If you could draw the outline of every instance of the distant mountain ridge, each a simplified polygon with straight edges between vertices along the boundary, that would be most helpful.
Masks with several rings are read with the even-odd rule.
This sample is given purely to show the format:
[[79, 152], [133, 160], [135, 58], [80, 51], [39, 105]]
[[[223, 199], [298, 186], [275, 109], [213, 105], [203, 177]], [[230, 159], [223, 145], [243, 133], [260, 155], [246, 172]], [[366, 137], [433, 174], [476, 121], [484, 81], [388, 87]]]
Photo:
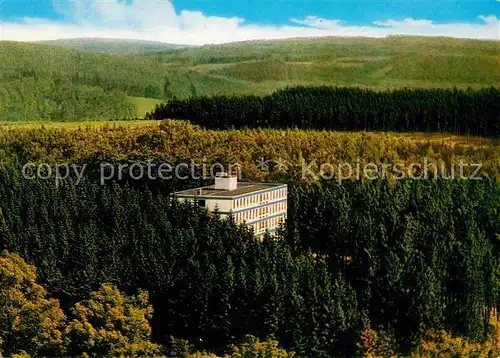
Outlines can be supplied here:
[[66, 48], [108, 54], [141, 54], [158, 52], [181, 48], [192, 47], [188, 45], [173, 44], [153, 41], [129, 39], [96, 38], [74, 38], [70, 39], [65, 39], [42, 41], [36, 42], [34, 43], [61, 47]]

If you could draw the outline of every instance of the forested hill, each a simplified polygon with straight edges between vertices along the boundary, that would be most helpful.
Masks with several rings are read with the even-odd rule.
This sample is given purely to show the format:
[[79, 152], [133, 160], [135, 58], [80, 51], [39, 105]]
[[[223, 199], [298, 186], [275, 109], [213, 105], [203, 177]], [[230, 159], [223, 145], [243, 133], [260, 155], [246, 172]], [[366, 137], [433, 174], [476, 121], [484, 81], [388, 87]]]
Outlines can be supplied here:
[[[387, 39], [347, 38], [297, 39], [274, 41], [261, 41], [186, 48], [145, 54], [113, 55], [39, 44], [0, 42], [0, 121], [117, 119], [142, 116], [162, 100], [179, 99], [200, 96], [252, 94], [262, 96], [287, 87], [300, 86], [341, 86], [370, 88], [378, 90], [405, 88], [467, 88], [500, 87], [500, 49], [498, 42], [436, 38], [406, 37], [392, 37]], [[97, 45], [84, 39], [75, 40], [105, 52], [116, 52], [115, 42]], [[129, 47], [124, 41], [120, 46], [134, 52], [133, 40]]]
[[187, 47], [187, 45], [182, 45], [159, 42], [128, 39], [89, 38], [76, 38], [72, 39], [64, 39], [36, 42], [39, 44], [44, 44], [54, 46], [59, 46], [65, 48], [94, 52], [110, 54], [134, 54], [149, 53]]
[[186, 66], [192, 66], [201, 71], [226, 77], [238, 79], [275, 89], [288, 85], [341, 85], [388, 89], [407, 87], [418, 88], [440, 87], [438, 88], [500, 86], [500, 45], [498, 41], [485, 41], [462, 39], [402, 36], [393, 36], [383, 39], [330, 37], [320, 38], [304, 38], [268, 41], [256, 41], [178, 49], [148, 55], [166, 63], [174, 63]]
[[117, 119], [134, 116], [134, 108], [128, 96], [162, 99], [183, 98], [203, 93], [208, 95], [238, 93], [244, 93], [249, 91], [241, 81], [219, 78], [215, 76], [200, 73], [191, 69], [169, 67], [150, 59], [125, 56], [117, 56], [79, 51], [44, 45], [12, 42], [0, 42], [0, 121], [54, 120]]

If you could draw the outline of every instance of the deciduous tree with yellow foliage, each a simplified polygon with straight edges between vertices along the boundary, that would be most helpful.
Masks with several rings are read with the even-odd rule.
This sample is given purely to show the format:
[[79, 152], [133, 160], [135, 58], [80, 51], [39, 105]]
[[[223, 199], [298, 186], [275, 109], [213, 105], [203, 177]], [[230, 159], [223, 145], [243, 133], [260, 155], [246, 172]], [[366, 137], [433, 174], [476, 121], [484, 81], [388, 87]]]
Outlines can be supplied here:
[[147, 292], [141, 292], [136, 296], [125, 296], [114, 286], [107, 284], [103, 284], [98, 291], [92, 294], [90, 299], [76, 304], [73, 313], [75, 317], [68, 325], [66, 332], [71, 338], [71, 353], [79, 354], [84, 353], [89, 356], [98, 357], [110, 355], [115, 356], [154, 356], [159, 354], [159, 347], [150, 341], [151, 331], [149, 323], [153, 311], [148, 302], [148, 296]]
[[16, 354], [38, 356], [46, 355], [53, 356], [64, 354], [67, 344], [64, 332], [66, 316], [60, 308], [58, 300], [47, 298], [45, 289], [40, 285], [36, 283], [36, 268], [26, 263], [19, 255], [3, 252], [0, 256], [0, 355], [10, 356]]

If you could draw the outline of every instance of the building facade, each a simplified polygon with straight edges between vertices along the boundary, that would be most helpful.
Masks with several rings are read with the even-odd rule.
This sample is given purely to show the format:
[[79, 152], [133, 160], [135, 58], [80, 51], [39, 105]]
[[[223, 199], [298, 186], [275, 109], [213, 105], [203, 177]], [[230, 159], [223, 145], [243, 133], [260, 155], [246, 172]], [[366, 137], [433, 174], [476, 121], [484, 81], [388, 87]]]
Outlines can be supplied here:
[[197, 202], [200, 207], [204, 207], [210, 212], [216, 211], [223, 217], [232, 216], [237, 224], [243, 224], [249, 226], [257, 237], [265, 235], [267, 233], [273, 235], [279, 227], [281, 223], [285, 221], [287, 217], [287, 204], [288, 188], [286, 184], [262, 183], [238, 182], [236, 175], [218, 174], [215, 180], [215, 185], [198, 188], [177, 192], [172, 195], [180, 201], [190, 200]]

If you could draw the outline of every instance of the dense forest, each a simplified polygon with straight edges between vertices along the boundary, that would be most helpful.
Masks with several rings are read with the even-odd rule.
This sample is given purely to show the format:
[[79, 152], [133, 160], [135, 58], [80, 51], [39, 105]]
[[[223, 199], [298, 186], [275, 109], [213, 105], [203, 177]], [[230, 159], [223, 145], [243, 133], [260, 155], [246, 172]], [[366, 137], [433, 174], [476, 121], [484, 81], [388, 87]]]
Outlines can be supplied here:
[[[137, 54], [112, 55], [37, 44], [2, 42], [0, 48], [0, 356], [159, 356], [185, 358], [393, 357], [496, 357], [500, 355], [500, 80], [497, 42], [413, 37], [391, 37], [386, 39], [334, 38], [264, 41], [177, 49], [147, 54], [141, 53], [157, 44], [137, 43]], [[243, 180], [288, 183], [288, 215], [275, 236], [256, 240], [251, 229], [189, 203], [179, 203], [169, 196], [174, 191], [212, 183], [199, 166], [216, 164], [240, 166]], [[144, 167], [161, 164], [195, 163], [173, 180], [131, 175], [130, 164]], [[97, 52], [123, 52], [123, 42], [107, 46], [92, 40], [75, 44]], [[387, 173], [355, 178], [346, 166], [389, 168]], [[125, 121], [161, 102], [143, 121]], [[102, 164], [120, 170], [103, 179]], [[394, 177], [396, 165], [401, 165], [403, 177]], [[75, 41], [58, 43], [71, 48]]]
[[48, 79], [37, 79], [33, 77], [29, 77], [11, 80], [5, 83], [0, 83], [0, 120], [20, 122], [29, 121], [50, 121], [54, 120], [63, 121], [98, 120], [108, 118], [120, 119], [133, 117], [133, 107], [127, 100], [126, 93], [114, 90], [106, 91], [100, 87], [75, 84], [68, 80]]
[[[299, 357], [325, 357], [362, 355], [385, 356], [391, 352], [424, 356], [439, 352], [491, 349], [495, 314], [489, 315], [499, 305], [500, 269], [498, 246], [500, 229], [500, 188], [498, 180], [499, 141], [486, 138], [410, 136], [396, 133], [383, 135], [318, 131], [254, 129], [220, 131], [204, 129], [183, 121], [137, 122], [132, 123], [50, 126], [10, 126], [0, 129], [0, 249], [19, 254], [37, 269], [37, 281], [59, 304], [72, 328], [81, 320], [73, 308], [79, 303], [119, 294], [102, 285], [112, 285], [128, 298], [148, 292], [151, 331], [140, 336], [142, 343], [150, 342], [168, 357], [188, 357], [178, 352], [208, 351], [219, 356], [230, 355], [250, 334], [271, 350], [276, 344]], [[99, 185], [99, 163], [185, 162], [192, 159], [209, 163], [234, 160], [243, 163], [247, 179], [287, 181], [290, 187], [288, 220], [275, 240], [255, 241], [250, 231], [189, 205], [180, 205], [168, 198], [172, 190], [201, 185], [200, 181], [153, 181], [114, 178]], [[375, 163], [420, 161], [425, 157], [434, 161], [444, 160], [447, 166], [460, 161], [484, 162], [483, 180], [377, 180], [364, 182], [355, 180], [310, 182], [300, 180], [299, 158], [329, 162], [362, 160]], [[70, 164], [89, 165], [81, 182], [73, 180], [28, 180], [21, 177], [20, 167], [26, 163]], [[274, 158], [279, 154], [292, 165], [285, 171], [260, 171], [255, 168], [255, 158]], [[71, 338], [67, 349], [73, 354], [106, 351], [88, 342], [85, 334]], [[90, 321], [99, 326], [103, 319], [98, 316]], [[121, 323], [115, 323], [112, 329], [121, 330]], [[52, 350], [50, 355], [62, 355], [60, 351]]]
[[489, 311], [500, 304], [499, 280], [500, 184], [493, 180], [471, 181], [402, 181], [395, 184], [380, 180], [364, 184], [356, 181], [318, 186], [292, 186], [290, 193], [290, 218], [276, 240], [254, 241], [249, 230], [205, 213], [196, 207], [171, 202], [167, 192], [112, 185], [101, 186], [87, 181], [76, 186], [71, 182], [30, 181], [21, 179], [18, 172], [10, 172], [0, 176], [0, 248], [18, 254], [37, 267], [40, 282], [51, 296], [58, 299], [65, 311], [76, 302], [86, 299], [103, 284], [111, 283], [130, 296], [142, 289], [148, 292], [154, 312], [152, 319], [152, 338], [157, 344], [168, 344], [168, 337], [172, 336], [199, 343], [203, 349], [222, 355], [230, 344], [240, 342], [247, 333], [265, 340], [273, 337], [284, 347], [302, 356], [324, 357], [356, 354], [361, 332], [372, 327], [392, 337], [394, 349], [400, 352], [411, 350], [425, 331], [443, 329], [479, 342], [488, 334]]
[[241, 97], [205, 97], [171, 101], [158, 105], [156, 109], [148, 118], [153, 119], [180, 118], [189, 120], [204, 127], [216, 129], [243, 128], [287, 128], [368, 131], [413, 131], [420, 132], [437, 131], [458, 134], [466, 134], [497, 137], [500, 133], [500, 90], [493, 87], [476, 91], [450, 90], [424, 90], [420, 89], [383, 92], [351, 88], [331, 87], [297, 87], [279, 91], [264, 97], [249, 96]]
[[[142, 118], [145, 111], [136, 109], [144, 107], [147, 112], [153, 109], [152, 99], [166, 101], [203, 96], [255, 95], [260, 96], [268, 95], [279, 89], [298, 86], [343, 86], [369, 88], [379, 90], [410, 88], [471, 88], [478, 89], [490, 86], [498, 87], [500, 80], [498, 45], [493, 41], [481, 41], [438, 38], [392, 37], [384, 39], [327, 38], [256, 42], [183, 48], [160, 52], [153, 51], [159, 44], [113, 40], [102, 41], [97, 39], [56, 41], [57, 45], [20, 43], [4, 41], [0, 42], [0, 121], [67, 121], [104, 119], [117, 120], [137, 116]], [[154, 52], [133, 55], [134, 49], [140, 52], [149, 48]], [[129, 54], [114, 55], [94, 52], [124, 52]]]
[[[113, 284], [107, 283], [101, 285], [85, 299], [77, 302], [68, 310], [63, 311], [59, 300], [50, 296], [44, 286], [38, 282], [38, 273], [36, 267], [27, 263], [17, 254], [4, 251], [0, 255], [0, 295], [2, 299], [0, 307], [0, 315], [2, 319], [0, 327], [0, 355], [16, 357], [47, 356], [53, 357], [61, 356], [108, 357], [114, 356], [143, 357], [208, 358], [218, 358], [215, 354], [195, 351], [196, 347], [186, 340], [170, 337], [167, 345], [160, 345], [151, 341], [151, 327], [150, 322], [153, 312], [147, 291], [139, 290], [137, 295], [126, 295]], [[247, 334], [241, 342], [228, 348], [224, 358], [239, 358], [260, 356], [264, 354], [268, 357], [285, 358], [294, 357], [294, 353], [285, 351], [275, 340], [261, 341], [256, 337]], [[486, 344], [474, 345], [480, 351], [491, 351], [494, 335], [490, 334]], [[496, 332], [499, 324], [493, 323], [491, 331]]]
[[2, 42], [0, 48], [0, 121], [76, 121], [101, 119], [116, 120], [134, 117], [133, 107], [126, 96], [144, 97], [158, 99], [184, 98], [201, 94], [225, 94], [248, 93], [245, 86], [236, 82], [205, 75], [189, 69], [169, 67], [146, 58], [135, 58], [131, 56], [117, 56], [79, 51], [37, 44]]
[[99, 87], [106, 91], [120, 91], [132, 96], [155, 98], [159, 99], [182, 98], [192, 95], [195, 90], [206, 94], [227, 93], [238, 93], [238, 89], [232, 86], [231, 91], [223, 92], [225, 80], [220, 80], [183, 68], [172, 68], [146, 58], [138, 58], [130, 56], [116, 56], [66, 49], [52, 46], [10, 42], [2, 42], [0, 49], [0, 78], [1, 82], [22, 78], [66, 80], [75, 85], [83, 85]]
[[[319, 173], [321, 163], [334, 165], [349, 164], [353, 166], [371, 163], [381, 167], [385, 164], [400, 164], [407, 168], [413, 163], [435, 165], [439, 174], [451, 175], [450, 171], [455, 167], [457, 177], [461, 161], [470, 164], [481, 163], [480, 174], [500, 179], [500, 142], [498, 138], [480, 138], [436, 134], [372, 133], [264, 129], [218, 130], [208, 130], [184, 121], [166, 120], [157, 122], [145, 121], [81, 124], [70, 123], [63, 125], [15, 125], [0, 127], [0, 167], [13, 167], [20, 168], [27, 163], [56, 165], [66, 163], [79, 165], [104, 162], [119, 163], [189, 163], [193, 160], [197, 165], [218, 163], [240, 165], [244, 179], [259, 181], [286, 181], [290, 178], [301, 179], [304, 163], [312, 172]], [[258, 166], [263, 160], [268, 161], [268, 168]], [[87, 172], [99, 175], [99, 171], [88, 168]], [[284, 167], [277, 167], [277, 161], [281, 161]], [[465, 174], [469, 173], [470, 167], [466, 167]]]

